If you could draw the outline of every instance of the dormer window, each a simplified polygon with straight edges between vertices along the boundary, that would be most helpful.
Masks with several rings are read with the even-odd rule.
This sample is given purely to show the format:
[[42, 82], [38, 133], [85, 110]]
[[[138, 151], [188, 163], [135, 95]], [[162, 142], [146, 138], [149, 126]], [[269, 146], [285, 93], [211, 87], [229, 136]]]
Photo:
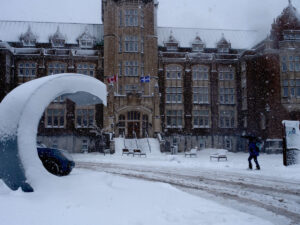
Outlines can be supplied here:
[[82, 48], [92, 48], [94, 45], [95, 39], [90, 33], [87, 27], [86, 26], [84, 33], [78, 38], [79, 46]]
[[36, 45], [36, 38], [37, 40], [36, 34], [35, 36], [31, 30], [31, 27], [29, 26], [27, 31], [23, 34], [20, 37], [20, 41], [22, 42], [23, 46], [28, 47], [32, 47]]
[[198, 35], [197, 35], [193, 43], [192, 44], [192, 51], [195, 52], [203, 52], [205, 45], [204, 43]]
[[171, 33], [167, 42], [164, 43], [166, 48], [167, 48], [167, 51], [177, 51], [178, 49], [179, 44], [177, 40], [174, 37], [172, 31], [171, 32]]
[[222, 38], [221, 39], [217, 44], [218, 53], [229, 53], [229, 51], [231, 47], [231, 43], [226, 40], [224, 36], [224, 34], [222, 34]]
[[58, 27], [56, 32], [55, 32], [53, 36], [50, 37], [50, 41], [52, 45], [52, 47], [64, 47], [65, 43], [65, 38], [64, 36], [60, 31], [59, 27]]
[[284, 31], [283, 32], [284, 40], [300, 40], [300, 30], [286, 30]]

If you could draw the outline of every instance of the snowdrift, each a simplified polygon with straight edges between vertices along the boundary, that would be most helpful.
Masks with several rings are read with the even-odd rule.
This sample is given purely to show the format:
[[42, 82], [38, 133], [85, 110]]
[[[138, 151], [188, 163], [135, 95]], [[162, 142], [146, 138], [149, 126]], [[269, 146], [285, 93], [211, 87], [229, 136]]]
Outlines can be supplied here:
[[41, 162], [38, 157], [36, 145], [37, 128], [41, 117], [45, 109], [53, 99], [64, 94], [80, 92], [86, 92], [101, 99], [105, 106], [107, 96], [106, 87], [103, 83], [96, 79], [88, 76], [76, 74], [58, 74], [37, 79], [23, 84], [19, 86], [7, 95], [0, 104], [0, 177], [12, 190], [17, 190], [20, 186], [23, 191], [29, 192], [34, 190], [30, 185], [34, 186], [38, 183], [40, 176], [53, 176], [46, 172]]

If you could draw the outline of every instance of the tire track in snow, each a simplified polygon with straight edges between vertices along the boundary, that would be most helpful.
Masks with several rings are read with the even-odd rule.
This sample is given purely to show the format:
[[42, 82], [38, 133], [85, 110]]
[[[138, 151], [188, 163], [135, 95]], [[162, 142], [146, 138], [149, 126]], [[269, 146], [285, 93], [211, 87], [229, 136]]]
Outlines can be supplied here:
[[300, 184], [296, 182], [283, 182], [280, 180], [269, 178], [259, 178], [234, 173], [210, 172], [206, 171], [202, 172], [199, 170], [196, 171], [188, 168], [174, 169], [159, 167], [154, 168], [145, 166], [128, 165], [108, 163], [89, 163], [77, 162], [77, 167], [105, 172], [117, 175], [157, 182], [167, 183], [178, 187], [189, 192], [189, 190], [198, 191], [226, 199], [234, 200], [240, 203], [262, 208], [278, 215], [283, 216], [291, 220], [291, 224], [300, 224]]

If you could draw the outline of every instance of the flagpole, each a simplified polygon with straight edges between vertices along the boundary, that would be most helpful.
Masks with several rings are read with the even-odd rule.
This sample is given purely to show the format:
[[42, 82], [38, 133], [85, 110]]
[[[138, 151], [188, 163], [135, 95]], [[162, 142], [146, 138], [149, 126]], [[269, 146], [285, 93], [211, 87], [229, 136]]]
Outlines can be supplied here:
[[116, 83], [117, 81], [117, 95], [119, 95], [118, 90], [118, 74], [116, 75], [117, 77], [116, 76], [117, 80]]
[[150, 91], [150, 85], [151, 81], [150, 76], [148, 73], [149, 79], [149, 96], [151, 96]]

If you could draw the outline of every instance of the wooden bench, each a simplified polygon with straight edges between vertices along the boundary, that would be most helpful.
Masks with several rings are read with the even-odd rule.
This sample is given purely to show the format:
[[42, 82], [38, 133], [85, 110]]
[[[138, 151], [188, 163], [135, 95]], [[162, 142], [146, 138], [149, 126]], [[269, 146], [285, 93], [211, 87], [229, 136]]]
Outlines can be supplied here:
[[217, 152], [210, 155], [210, 161], [215, 158], [219, 161], [221, 160], [219, 159], [225, 159], [227, 162], [227, 152], [229, 151], [225, 150], [218, 150]]
[[142, 155], [146, 157], [146, 153], [143, 152], [139, 149], [134, 149], [133, 152], [133, 156], [137, 155], [141, 157]]
[[192, 156], [197, 157], [197, 150], [198, 149], [194, 148], [189, 151], [185, 152], [185, 157], [189, 156], [191, 159]]
[[125, 148], [123, 149], [122, 150], [122, 155], [126, 154], [127, 156], [130, 155], [134, 155], [133, 151], [128, 150], [130, 149]]

